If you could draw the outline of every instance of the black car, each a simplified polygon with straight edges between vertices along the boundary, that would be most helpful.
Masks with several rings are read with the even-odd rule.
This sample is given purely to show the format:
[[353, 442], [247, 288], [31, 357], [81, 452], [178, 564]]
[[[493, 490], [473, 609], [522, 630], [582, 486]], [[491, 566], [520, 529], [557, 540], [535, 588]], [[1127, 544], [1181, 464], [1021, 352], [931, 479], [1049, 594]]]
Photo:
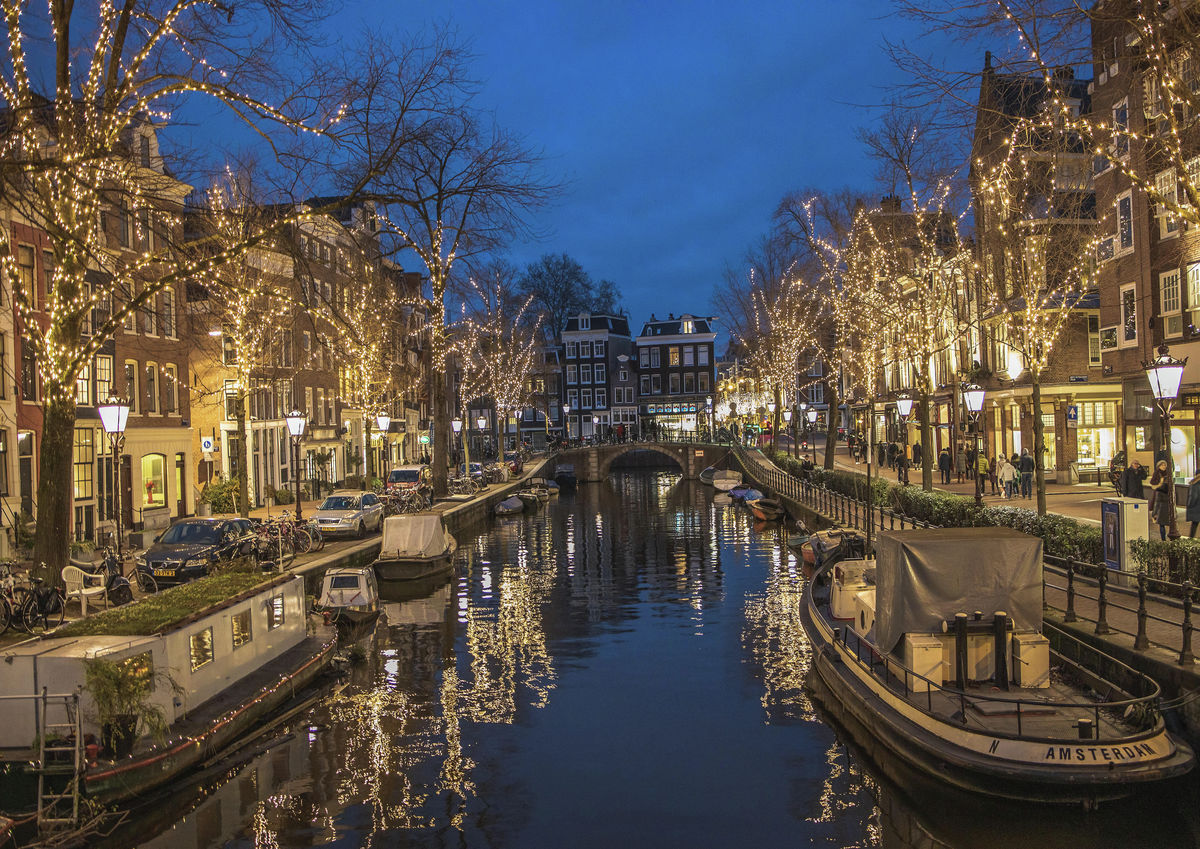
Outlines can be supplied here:
[[253, 550], [254, 531], [252, 523], [245, 519], [192, 518], [180, 521], [167, 528], [146, 551], [136, 555], [136, 569], [152, 574], [160, 586], [182, 583], [207, 575], [214, 563], [230, 560], [239, 554], [250, 554]]

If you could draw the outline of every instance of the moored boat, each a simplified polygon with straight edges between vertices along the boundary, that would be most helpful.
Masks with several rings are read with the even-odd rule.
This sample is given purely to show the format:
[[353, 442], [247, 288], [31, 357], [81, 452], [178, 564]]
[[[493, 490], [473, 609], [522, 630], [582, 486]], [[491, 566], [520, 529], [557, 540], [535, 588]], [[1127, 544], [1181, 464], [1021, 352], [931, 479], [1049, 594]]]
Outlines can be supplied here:
[[753, 501], [763, 497], [763, 493], [748, 485], [739, 485], [730, 490], [729, 493], [734, 500], [741, 501]]
[[528, 485], [517, 492], [516, 495], [523, 503], [527, 507], [535, 507], [540, 504], [548, 502], [550, 497], [549, 491], [543, 486], [538, 486]]
[[327, 615], [328, 619], [339, 624], [357, 625], [368, 621], [378, 616], [380, 609], [380, 598], [375, 573], [370, 566], [358, 567], [338, 567], [327, 570], [322, 579], [321, 591], [316, 604], [317, 610]]
[[740, 472], [729, 470], [722, 470], [715, 473], [712, 483], [717, 490], [724, 491], [729, 491], [740, 484], [742, 480], [742, 476]]
[[522, 512], [525, 507], [525, 502], [517, 495], [513, 495], [501, 501], [495, 506], [494, 511], [497, 515], [509, 515]]
[[830, 532], [809, 538], [818, 570], [805, 587], [800, 616], [814, 648], [810, 683], [818, 700], [843, 726], [861, 728], [868, 751], [882, 746], [922, 774], [976, 794], [1031, 802], [1097, 804], [1187, 773], [1195, 765], [1192, 749], [1168, 732], [1158, 708], [1160, 690], [1153, 680], [1108, 657], [1106, 669], [1119, 672], [1120, 685], [1070, 660], [1072, 637], [1042, 621], [1042, 540], [999, 527], [886, 532], [879, 536], [875, 561], [862, 558], [862, 538], [854, 531]]
[[704, 469], [699, 475], [699, 479], [703, 484], [712, 485], [714, 477], [718, 470], [714, 467], [711, 466]]
[[375, 574], [381, 582], [418, 580], [446, 573], [451, 570], [458, 543], [447, 529], [441, 513], [419, 513], [393, 516], [384, 519], [380, 553], [374, 565]]
[[554, 479], [562, 488], [574, 488], [577, 482], [574, 464], [562, 463], [556, 465], [555, 470]]
[[747, 499], [747, 503], [755, 517], [762, 521], [767, 522], [777, 521], [785, 517], [786, 512], [781, 502], [775, 499], [763, 497], [753, 501]]

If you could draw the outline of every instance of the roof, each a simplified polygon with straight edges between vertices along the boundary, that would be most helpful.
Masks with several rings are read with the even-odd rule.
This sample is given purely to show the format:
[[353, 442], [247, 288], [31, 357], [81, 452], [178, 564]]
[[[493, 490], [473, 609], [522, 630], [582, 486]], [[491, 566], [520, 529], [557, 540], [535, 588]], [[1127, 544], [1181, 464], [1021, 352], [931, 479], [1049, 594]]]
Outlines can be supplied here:
[[[627, 316], [604, 313], [582, 313], [568, 318], [562, 332], [587, 332], [605, 330], [614, 335], [629, 337], [630, 331]], [[580, 318], [589, 318], [589, 328], [580, 328]]]
[[682, 323], [689, 320], [693, 322], [692, 334], [706, 334], [715, 332], [712, 328], [712, 324], [716, 322], [716, 317], [706, 317], [683, 314], [677, 317], [672, 314], [665, 320], [657, 320], [653, 314], [650, 320], [645, 323], [639, 337], [680, 335], [685, 333]]

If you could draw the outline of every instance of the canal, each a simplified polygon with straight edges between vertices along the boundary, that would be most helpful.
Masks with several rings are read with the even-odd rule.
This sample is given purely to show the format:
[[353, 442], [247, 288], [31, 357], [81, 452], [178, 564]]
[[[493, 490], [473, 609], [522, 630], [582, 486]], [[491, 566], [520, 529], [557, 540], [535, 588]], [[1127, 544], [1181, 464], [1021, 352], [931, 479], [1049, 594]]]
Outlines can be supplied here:
[[796, 613], [802, 580], [780, 527], [756, 527], [747, 510], [712, 505], [713, 490], [668, 471], [620, 470], [605, 483], [582, 486], [532, 513], [496, 521], [461, 538], [455, 578], [388, 604], [374, 631], [359, 640], [363, 656], [345, 689], [252, 745], [238, 760], [147, 802], [105, 846], [182, 847], [695, 847], [782, 846], [989, 847], [1196, 846], [1198, 802], [1193, 783], [1150, 803], [1111, 806], [1095, 813], [1011, 807], [956, 797], [942, 789], [888, 781], [823, 719], [803, 690], [809, 650]]

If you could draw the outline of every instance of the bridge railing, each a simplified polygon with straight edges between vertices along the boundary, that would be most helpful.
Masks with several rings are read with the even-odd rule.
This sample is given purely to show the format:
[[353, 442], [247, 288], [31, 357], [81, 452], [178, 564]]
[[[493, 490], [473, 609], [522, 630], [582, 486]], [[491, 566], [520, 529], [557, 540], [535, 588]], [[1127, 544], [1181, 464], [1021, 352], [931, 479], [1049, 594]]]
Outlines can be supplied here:
[[[1142, 653], [1152, 646], [1147, 627], [1153, 622], [1168, 627], [1161, 634], [1178, 629], [1178, 642], [1157, 642], [1158, 647], [1178, 652], [1176, 662], [1181, 665], [1194, 664], [1192, 641], [1194, 628], [1192, 614], [1197, 590], [1189, 580], [1178, 583], [1150, 578], [1144, 569], [1132, 577], [1136, 583], [1136, 593], [1113, 591], [1113, 571], [1104, 566], [1045, 554], [1044, 561], [1055, 568], [1043, 573], [1043, 598], [1050, 592], [1065, 599], [1061, 608], [1065, 622], [1087, 621], [1094, 623], [1094, 633], [1098, 635], [1124, 634], [1133, 638], [1133, 648]], [[865, 501], [827, 488], [809, 479], [797, 477], [777, 467], [759, 452], [734, 445], [731, 453], [744, 475], [760, 486], [804, 506], [839, 525], [865, 531], [868, 525], [875, 531], [936, 528], [940, 526], [909, 517], [902, 513], [880, 505], [868, 506]], [[1110, 614], [1115, 611], [1126, 614], [1111, 622]]]

